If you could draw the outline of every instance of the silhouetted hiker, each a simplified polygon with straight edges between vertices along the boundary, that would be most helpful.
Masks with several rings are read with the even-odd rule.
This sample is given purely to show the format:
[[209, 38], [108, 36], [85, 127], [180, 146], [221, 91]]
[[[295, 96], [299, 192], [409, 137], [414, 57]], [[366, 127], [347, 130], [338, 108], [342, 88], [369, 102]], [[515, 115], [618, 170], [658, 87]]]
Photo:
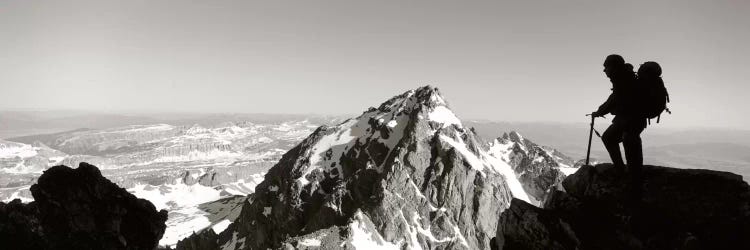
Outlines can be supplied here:
[[614, 54], [606, 57], [603, 67], [606, 75], [610, 80], [612, 84], [612, 93], [606, 101], [591, 116], [598, 117], [608, 114], [614, 115], [612, 123], [606, 130], [601, 137], [615, 167], [621, 170], [626, 170], [620, 151], [619, 144], [622, 141], [629, 170], [633, 181], [637, 182], [640, 178], [641, 167], [643, 163], [642, 148], [640, 133], [646, 128], [646, 120], [639, 107], [638, 98], [638, 85], [635, 73], [633, 71], [633, 66], [625, 63], [624, 59], [618, 55]]

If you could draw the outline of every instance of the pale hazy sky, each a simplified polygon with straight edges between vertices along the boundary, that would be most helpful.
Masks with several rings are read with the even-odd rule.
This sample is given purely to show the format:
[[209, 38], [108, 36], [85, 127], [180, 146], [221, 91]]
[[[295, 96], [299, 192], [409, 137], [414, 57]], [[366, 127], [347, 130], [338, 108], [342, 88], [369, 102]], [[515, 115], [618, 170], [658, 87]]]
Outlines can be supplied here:
[[750, 126], [748, 70], [750, 66], [750, 1], [486, 1], [242, 1], [5, 1], [0, 2], [0, 109], [77, 109], [114, 112], [132, 111], [356, 114], [397, 94], [428, 83], [439, 87], [455, 112], [463, 119], [480, 118], [505, 121], [539, 121], [586, 122], [584, 114], [593, 110], [609, 95], [609, 84], [600, 66], [607, 53], [619, 53], [635, 65], [651, 59], [662, 64], [665, 79], [672, 98], [674, 114], [666, 117], [665, 126], [712, 126], [743, 128]]

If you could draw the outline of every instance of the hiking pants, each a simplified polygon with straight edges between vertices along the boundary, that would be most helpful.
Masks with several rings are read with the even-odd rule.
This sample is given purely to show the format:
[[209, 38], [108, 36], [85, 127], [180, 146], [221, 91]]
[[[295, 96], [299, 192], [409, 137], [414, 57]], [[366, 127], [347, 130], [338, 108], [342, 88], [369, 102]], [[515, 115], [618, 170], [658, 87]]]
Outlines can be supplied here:
[[619, 143], [622, 142], [625, 151], [625, 155], [628, 165], [630, 171], [637, 175], [640, 171], [643, 163], [642, 144], [640, 134], [645, 129], [645, 120], [641, 121], [638, 119], [636, 120], [622, 120], [613, 122], [602, 135], [602, 140], [609, 154], [614, 165], [620, 167], [624, 167], [625, 165], [622, 158]]

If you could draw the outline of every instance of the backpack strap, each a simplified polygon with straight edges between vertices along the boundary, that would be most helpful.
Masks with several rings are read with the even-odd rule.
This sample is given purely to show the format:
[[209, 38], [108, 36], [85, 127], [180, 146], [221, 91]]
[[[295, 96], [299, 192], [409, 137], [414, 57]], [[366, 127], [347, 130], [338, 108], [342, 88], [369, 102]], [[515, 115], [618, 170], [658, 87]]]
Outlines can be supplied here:
[[[669, 94], [665, 87], [666, 100], [667, 103], [671, 103], [670, 102]], [[665, 106], [665, 111], [670, 114], [671, 114], [671, 112], [669, 108]], [[658, 124], [658, 119], [657, 122]], [[660, 118], [660, 115], [659, 116]]]

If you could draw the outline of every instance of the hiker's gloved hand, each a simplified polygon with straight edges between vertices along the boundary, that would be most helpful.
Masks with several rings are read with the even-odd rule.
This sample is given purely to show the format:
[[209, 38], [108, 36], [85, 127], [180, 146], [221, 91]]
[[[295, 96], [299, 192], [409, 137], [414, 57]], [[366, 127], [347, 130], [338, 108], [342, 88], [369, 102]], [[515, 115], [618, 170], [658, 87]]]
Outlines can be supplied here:
[[605, 114], [606, 116], [606, 113], [597, 111], [595, 111], [590, 114], [594, 117], [604, 117]]

